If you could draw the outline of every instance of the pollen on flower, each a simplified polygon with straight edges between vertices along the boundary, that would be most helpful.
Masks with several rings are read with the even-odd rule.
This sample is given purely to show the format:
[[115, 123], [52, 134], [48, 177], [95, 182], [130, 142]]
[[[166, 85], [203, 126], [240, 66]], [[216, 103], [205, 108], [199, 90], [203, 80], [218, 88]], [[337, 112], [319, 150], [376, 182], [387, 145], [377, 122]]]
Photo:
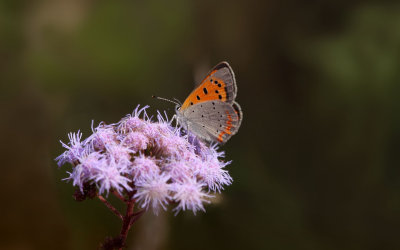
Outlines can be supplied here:
[[111, 192], [117, 192], [124, 197], [131, 197], [145, 209], [151, 209], [156, 214], [162, 209], [166, 210], [169, 204], [177, 204], [174, 209], [177, 213], [182, 210], [190, 210], [194, 213], [200, 210], [204, 212], [204, 203], [209, 203], [210, 192], [219, 192], [232, 183], [232, 179], [225, 167], [229, 163], [222, 160], [225, 154], [217, 149], [216, 145], [206, 145], [192, 135], [188, 136], [180, 127], [172, 125], [173, 119], [169, 120], [167, 114], [158, 112], [156, 121], [151, 120], [147, 114], [146, 110], [149, 106], [141, 107], [137, 106], [133, 113], [126, 116], [117, 123], [113, 124], [106, 124], [102, 122], [96, 127], [91, 126], [93, 133], [83, 140], [80, 132], [68, 134], [69, 142], [61, 144], [67, 150], [55, 159], [59, 166], [69, 163], [72, 165], [72, 171], [67, 172], [68, 176], [64, 180], [71, 181], [73, 186], [77, 186], [82, 193], [88, 185], [93, 186], [98, 194], [107, 194]]

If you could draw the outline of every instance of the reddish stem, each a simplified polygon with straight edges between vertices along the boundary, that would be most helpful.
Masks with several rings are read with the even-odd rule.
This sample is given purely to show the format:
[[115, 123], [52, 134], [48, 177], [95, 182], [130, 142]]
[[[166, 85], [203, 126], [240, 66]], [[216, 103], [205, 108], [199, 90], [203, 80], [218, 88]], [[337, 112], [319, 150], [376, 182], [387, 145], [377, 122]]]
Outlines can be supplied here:
[[118, 191], [113, 190], [112, 193], [119, 199], [125, 203], [126, 203], [126, 199], [117, 192]]
[[103, 202], [110, 210], [122, 220], [124, 219], [121, 213], [106, 200], [103, 196], [99, 195], [97, 196], [99, 200]]
[[[123, 223], [120, 235], [121, 243], [122, 241], [122, 246], [125, 245], [125, 240], [126, 242], [127, 235], [132, 224], [131, 222], [134, 217], [134, 215], [133, 210], [135, 201], [136, 200], [132, 199], [127, 203], [127, 207], [125, 216], [123, 218]], [[122, 250], [122, 247], [119, 249]]]
[[139, 219], [144, 212], [146, 210], [142, 210], [140, 211], [135, 213], [133, 212], [135, 203], [136, 202], [133, 198], [135, 191], [131, 192], [130, 192], [126, 190], [128, 194], [126, 199], [118, 193], [117, 192], [113, 192], [114, 195], [126, 204], [127, 204], [126, 212], [124, 216], [108, 202], [105, 198], [98, 194], [98, 198], [115, 214], [122, 220], [122, 226], [120, 234], [116, 239], [118, 239], [118, 246], [120, 247], [119, 250], [122, 250], [125, 245], [128, 233], [133, 223]]
[[132, 218], [130, 223], [131, 225], [135, 222], [142, 216], [145, 211], [144, 209], [138, 212], [134, 213], [133, 214], [133, 218]]

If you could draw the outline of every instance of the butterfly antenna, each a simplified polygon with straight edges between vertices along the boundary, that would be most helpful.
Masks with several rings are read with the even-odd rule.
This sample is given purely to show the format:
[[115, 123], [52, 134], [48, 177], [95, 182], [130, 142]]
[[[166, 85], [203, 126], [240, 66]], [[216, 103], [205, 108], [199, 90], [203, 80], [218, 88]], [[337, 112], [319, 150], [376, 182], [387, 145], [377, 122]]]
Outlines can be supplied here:
[[172, 98], [178, 103], [179, 103], [180, 106], [182, 106], [182, 103], [176, 98]]
[[181, 105], [181, 104], [175, 101], [169, 99], [156, 96], [153, 95], [152, 97], [157, 99], [162, 100], [173, 103], [177, 105]]

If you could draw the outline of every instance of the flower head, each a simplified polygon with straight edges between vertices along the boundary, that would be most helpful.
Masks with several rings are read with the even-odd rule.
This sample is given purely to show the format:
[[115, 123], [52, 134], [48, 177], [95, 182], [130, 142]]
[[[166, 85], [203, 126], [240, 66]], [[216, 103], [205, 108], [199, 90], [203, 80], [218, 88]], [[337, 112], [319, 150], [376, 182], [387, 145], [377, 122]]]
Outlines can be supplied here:
[[141, 203], [142, 208], [146, 208], [147, 209], [151, 206], [155, 214], [158, 214], [160, 207], [166, 210], [166, 206], [171, 198], [171, 184], [168, 183], [170, 178], [170, 176], [164, 173], [160, 174], [149, 175], [144, 178], [139, 179], [135, 184], [137, 188], [137, 192], [134, 197], [137, 201]]
[[132, 175], [134, 182], [135, 180], [144, 179], [149, 179], [149, 177], [152, 177], [158, 175], [161, 171], [154, 158], [151, 158], [142, 154], [138, 156], [137, 156], [134, 161], [131, 167], [131, 177]]
[[126, 165], [130, 164], [131, 154], [132, 153], [134, 153], [134, 151], [127, 147], [121, 144], [109, 144], [111, 145], [107, 145], [105, 148], [109, 155], [115, 159], [118, 162], [128, 164]]
[[[149, 120], [146, 110], [149, 106], [145, 106], [141, 108], [140, 108], [139, 104], [132, 113], [127, 115], [119, 122], [117, 127], [119, 132], [120, 131], [123, 133], [127, 133], [131, 131], [141, 131], [142, 133], [143, 129], [145, 129], [148, 124], [147, 125], [147, 120]], [[140, 116], [143, 112], [143, 118], [140, 118]]]
[[203, 159], [201, 163], [196, 165], [195, 172], [202, 182], [206, 184], [210, 190], [220, 192], [224, 186], [230, 185], [233, 181], [227, 170], [223, 168], [231, 162], [223, 162], [217, 159], [223, 155], [214, 150], [204, 150], [203, 153]]
[[193, 171], [189, 162], [185, 161], [171, 161], [171, 162], [165, 165], [164, 171], [168, 172], [170, 175], [172, 180], [176, 182], [177, 181], [181, 181], [185, 179], [193, 177]]
[[128, 184], [132, 181], [123, 175], [128, 173], [128, 170], [126, 166], [116, 161], [112, 157], [107, 161], [103, 159], [102, 163], [95, 166], [93, 173], [90, 177], [91, 181], [92, 180], [98, 185], [100, 194], [107, 192], [108, 193], [110, 189], [115, 189], [118, 193], [122, 194], [123, 190], [131, 191], [132, 189]]
[[68, 134], [69, 141], [70, 141], [68, 145], [60, 141], [63, 147], [67, 149], [69, 149], [56, 158], [57, 163], [60, 167], [66, 163], [72, 163], [75, 161], [84, 153], [85, 149], [82, 144], [81, 141], [82, 134], [79, 130], [77, 133], [72, 133], [72, 132]]
[[206, 199], [212, 197], [212, 196], [204, 192], [203, 188], [205, 184], [197, 182], [197, 180], [193, 178], [184, 180], [183, 182], [178, 182], [174, 184], [174, 189], [175, 195], [174, 193], [173, 199], [179, 203], [177, 207], [174, 209], [177, 213], [181, 210], [185, 211], [187, 209], [192, 210], [195, 215], [198, 210], [206, 211], [205, 210], [202, 202], [210, 202]]
[[72, 164], [72, 170], [65, 179], [71, 182], [83, 192], [84, 186], [91, 185], [97, 189], [97, 193], [101, 194], [113, 191], [137, 201], [144, 209], [152, 209], [156, 214], [162, 209], [166, 210], [171, 202], [178, 205], [173, 209], [177, 213], [182, 210], [191, 210], [195, 213], [200, 210], [204, 211], [204, 203], [208, 203], [209, 192], [220, 192], [224, 187], [232, 183], [232, 179], [225, 167], [229, 163], [221, 160], [225, 155], [214, 145], [208, 146], [192, 135], [187, 135], [180, 127], [174, 126], [165, 113], [163, 115], [159, 112], [157, 116], [157, 121], [152, 121], [146, 113], [147, 106], [141, 108], [138, 106], [132, 114], [128, 115], [115, 124], [100, 123], [97, 127], [92, 128], [93, 134], [82, 141], [82, 135], [79, 131], [68, 135], [70, 143], [61, 145], [67, 150], [55, 159], [59, 166], [68, 163]]
[[108, 147], [117, 143], [118, 143], [118, 139], [117, 136], [118, 136], [113, 127], [109, 125], [104, 125], [102, 122], [97, 128], [93, 129], [93, 133], [90, 137], [85, 140], [85, 144], [86, 143], [96, 150], [102, 150], [106, 148], [108, 145]]
[[125, 145], [127, 147], [136, 153], [147, 148], [149, 144], [149, 138], [141, 132], [130, 132], [124, 137], [123, 142]]

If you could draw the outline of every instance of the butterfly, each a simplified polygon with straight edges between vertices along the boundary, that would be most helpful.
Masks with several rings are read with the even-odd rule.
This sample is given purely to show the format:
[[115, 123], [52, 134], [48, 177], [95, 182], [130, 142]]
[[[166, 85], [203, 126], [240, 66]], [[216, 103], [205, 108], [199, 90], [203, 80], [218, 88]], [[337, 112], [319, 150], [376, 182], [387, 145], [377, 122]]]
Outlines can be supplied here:
[[182, 105], [177, 104], [175, 108], [177, 120], [180, 125], [198, 138], [204, 141], [221, 143], [222, 144], [228, 141], [233, 135], [237, 133], [243, 118], [243, 114], [239, 105], [235, 100], [237, 93], [237, 88], [234, 74], [232, 69], [227, 62], [221, 62], [214, 67], [197, 87], [191, 93], [186, 99]]

